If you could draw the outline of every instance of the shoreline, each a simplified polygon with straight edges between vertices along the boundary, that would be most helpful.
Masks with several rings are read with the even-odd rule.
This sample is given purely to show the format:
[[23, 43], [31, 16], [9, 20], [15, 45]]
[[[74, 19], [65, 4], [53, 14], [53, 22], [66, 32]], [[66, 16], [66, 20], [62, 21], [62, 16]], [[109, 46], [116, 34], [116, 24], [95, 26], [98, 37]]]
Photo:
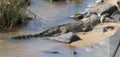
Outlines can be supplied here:
[[[77, 47], [75, 46], [83, 47], [90, 46], [95, 44], [101, 41], [102, 40], [103, 40], [110, 36], [114, 34], [118, 28], [119, 27], [120, 27], [118, 24], [120, 23], [116, 24], [117, 23], [103, 23], [105, 24], [100, 24], [95, 27], [95, 28], [99, 28], [109, 26], [111, 26], [109, 24], [113, 25], [114, 27], [115, 25], [115, 29], [114, 30], [110, 30], [104, 33], [92, 32], [91, 31], [85, 32], [81, 32], [75, 33], [83, 40], [80, 40], [76, 42], [71, 43], [70, 46], [74, 46]], [[106, 5], [111, 4], [115, 4], [117, 2], [114, 0], [115, 1], [111, 0], [106, 0], [104, 3], [100, 4], [96, 5], [98, 6], [93, 7], [94, 9], [98, 8], [97, 9]], [[113, 3], [113, 2], [114, 2], [115, 3]], [[87, 8], [86, 7], [86, 9], [87, 9]], [[106, 25], [107, 26], [105, 26], [105, 25]], [[27, 34], [26, 33], [26, 35], [27, 35]], [[3, 34], [3, 36], [4, 36], [4, 35]], [[19, 35], [18, 34], [18, 36], [19, 36]], [[96, 37], [97, 36], [99, 37]]]
[[[99, 28], [109, 26], [114, 26], [116, 27], [112, 30], [108, 30], [108, 31], [104, 33], [94, 32], [88, 31], [90, 32], [81, 32], [75, 33], [83, 40], [80, 40], [76, 42], [71, 43], [70, 45], [76, 47], [86, 47], [91, 46], [101, 41], [106, 39], [111, 36], [115, 34], [114, 33], [120, 28], [120, 23], [102, 23], [104, 24], [100, 24], [95, 27], [95, 28]], [[117, 5], [117, 4], [116, 0], [105, 0], [105, 2], [101, 4], [96, 5], [98, 6], [96, 6], [92, 8], [98, 9], [106, 5], [110, 4]]]

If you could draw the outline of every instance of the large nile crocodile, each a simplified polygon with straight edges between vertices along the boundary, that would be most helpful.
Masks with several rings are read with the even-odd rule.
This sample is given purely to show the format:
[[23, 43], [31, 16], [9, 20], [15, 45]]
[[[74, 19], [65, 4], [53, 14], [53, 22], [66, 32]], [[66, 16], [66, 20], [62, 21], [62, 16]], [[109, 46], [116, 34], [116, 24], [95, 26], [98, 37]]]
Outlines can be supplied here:
[[[93, 15], [92, 18], [89, 19], [85, 21], [81, 22], [70, 23], [56, 26], [52, 28], [46, 30], [40, 33], [32, 35], [24, 35], [20, 36], [12, 37], [12, 39], [22, 39], [34, 37], [47, 37], [56, 36], [66, 33], [71, 32], [75, 32], [73, 33], [78, 32], [80, 32], [92, 30], [94, 26], [95, 26], [100, 23], [99, 19], [97, 15]], [[93, 18], [93, 16], [94, 16], [94, 17]]]

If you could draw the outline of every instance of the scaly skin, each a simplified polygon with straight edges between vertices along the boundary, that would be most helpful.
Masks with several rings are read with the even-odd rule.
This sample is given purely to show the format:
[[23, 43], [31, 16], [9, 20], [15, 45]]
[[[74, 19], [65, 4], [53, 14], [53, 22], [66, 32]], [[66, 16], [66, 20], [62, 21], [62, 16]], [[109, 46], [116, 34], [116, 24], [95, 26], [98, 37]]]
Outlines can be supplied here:
[[54, 27], [46, 30], [38, 34], [30, 35], [24, 35], [20, 36], [12, 37], [12, 39], [25, 39], [35, 37], [44, 37], [57, 36], [61, 34], [67, 33], [72, 31], [73, 32], [83, 31], [84, 30], [78, 28], [81, 28], [82, 23], [68, 23], [70, 24], [65, 24]]
[[35, 37], [47, 37], [56, 36], [70, 32], [75, 32], [73, 33], [79, 32], [88, 31], [93, 29], [94, 27], [95, 26], [101, 22], [99, 21], [97, 15], [95, 18], [86, 20], [87, 21], [82, 22], [70, 23], [56, 26], [52, 28], [46, 30], [38, 34], [30, 35], [24, 35], [20, 36], [12, 37], [12, 39], [23, 39]]

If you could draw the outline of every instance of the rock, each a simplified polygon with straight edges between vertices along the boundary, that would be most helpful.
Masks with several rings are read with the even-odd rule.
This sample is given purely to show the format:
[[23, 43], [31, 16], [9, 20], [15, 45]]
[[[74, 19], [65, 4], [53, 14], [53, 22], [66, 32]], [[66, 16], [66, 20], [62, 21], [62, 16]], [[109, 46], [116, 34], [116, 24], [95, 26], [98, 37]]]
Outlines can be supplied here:
[[114, 28], [114, 26], [108, 26], [104, 28], [106, 29], [109, 30], [107, 29], [113, 30]]
[[65, 34], [64, 34], [57, 37], [53, 37], [49, 38], [49, 39], [58, 41], [66, 43], [70, 43], [80, 40], [79, 36], [78, 36], [72, 32], [70, 32]]
[[[104, 39], [97, 43], [88, 47], [82, 48], [77, 48], [75, 49], [75, 53], [77, 53], [76, 56], [81, 57], [91, 57], [89, 56], [94, 57], [120, 57], [120, 29], [118, 30], [117, 31], [114, 35], [109, 35], [109, 37], [108, 37], [105, 39]], [[101, 37], [97, 37], [95, 34], [96, 38], [100, 38]], [[81, 56], [82, 53], [83, 56]], [[74, 53], [73, 52], [73, 54], [74, 54]], [[83, 55], [84, 54], [86, 55]]]
[[120, 51], [119, 53], [120, 49], [120, 29], [118, 29], [113, 36], [109, 37], [110, 41], [110, 48], [109, 46], [110, 50], [110, 57], [119, 57], [120, 55]]
[[119, 22], [120, 20], [120, 11], [118, 11], [120, 10], [116, 11], [111, 15], [112, 19], [116, 22]]
[[96, 28], [91, 31], [93, 32], [102, 32], [103, 33], [107, 31], [105, 28]]
[[45, 53], [50, 53], [57, 54], [61, 52], [53, 51], [42, 51]]
[[104, 2], [104, 0], [98, 0], [94, 3], [99, 4]]
[[101, 16], [105, 14], [108, 14], [107, 18], [108, 17], [110, 17], [111, 16], [113, 12], [117, 11], [118, 9], [116, 5], [108, 4], [110, 5], [107, 5], [99, 9], [98, 12], [99, 12]]

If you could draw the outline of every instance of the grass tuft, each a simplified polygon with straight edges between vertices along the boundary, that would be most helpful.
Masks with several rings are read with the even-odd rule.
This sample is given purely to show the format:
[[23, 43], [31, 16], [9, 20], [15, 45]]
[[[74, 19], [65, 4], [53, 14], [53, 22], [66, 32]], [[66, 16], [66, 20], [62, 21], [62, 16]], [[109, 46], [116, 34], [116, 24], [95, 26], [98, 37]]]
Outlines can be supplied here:
[[0, 0], [0, 28], [8, 28], [6, 29], [11, 28], [18, 25], [22, 24], [25, 20], [27, 16], [25, 12], [26, 10], [26, 4], [25, 0]]

